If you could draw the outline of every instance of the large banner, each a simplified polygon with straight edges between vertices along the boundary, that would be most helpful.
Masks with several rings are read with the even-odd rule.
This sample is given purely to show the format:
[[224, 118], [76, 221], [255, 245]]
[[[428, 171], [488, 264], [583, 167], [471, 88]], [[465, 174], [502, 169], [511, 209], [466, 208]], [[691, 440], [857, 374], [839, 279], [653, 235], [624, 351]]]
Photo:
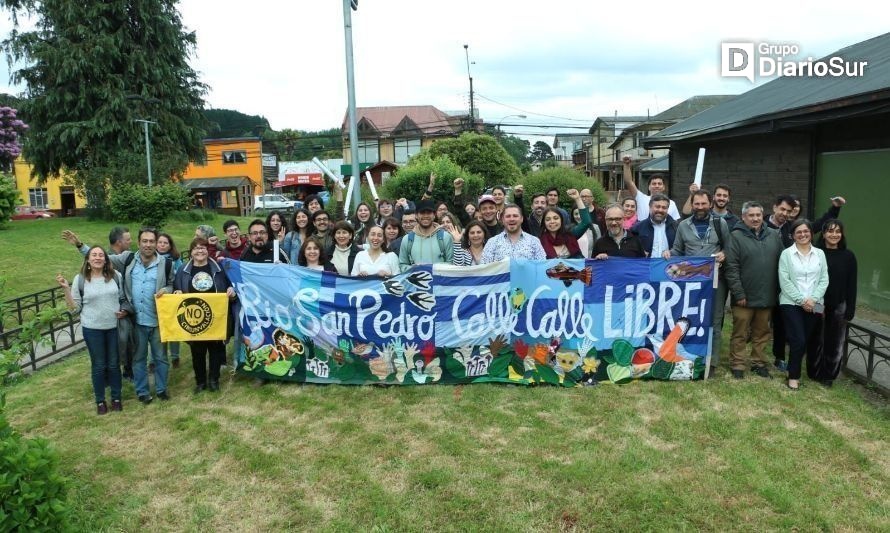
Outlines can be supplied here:
[[701, 377], [710, 350], [715, 260], [704, 258], [511, 261], [473, 267], [456, 267], [449, 265], [420, 266], [390, 279], [345, 277], [282, 264], [256, 264], [227, 261], [225, 267], [240, 299], [237, 371], [260, 378], [321, 383], [368, 384], [403, 384], [504, 382], [524, 384], [542, 383], [569, 386], [607, 381], [622, 383], [635, 379], [688, 380]]

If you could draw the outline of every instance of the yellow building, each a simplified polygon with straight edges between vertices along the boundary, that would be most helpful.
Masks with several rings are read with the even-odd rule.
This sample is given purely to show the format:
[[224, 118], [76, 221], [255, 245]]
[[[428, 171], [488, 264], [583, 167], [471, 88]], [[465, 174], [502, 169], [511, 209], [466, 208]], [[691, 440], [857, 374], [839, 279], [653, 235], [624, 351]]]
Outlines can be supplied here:
[[204, 139], [206, 158], [203, 163], [191, 162], [183, 175], [183, 184], [194, 193], [196, 205], [232, 214], [244, 216], [248, 215], [253, 206], [253, 195], [263, 193], [262, 141], [257, 137], [238, 137], [240, 138]]
[[45, 208], [60, 216], [72, 216], [76, 214], [78, 209], [86, 208], [86, 199], [81, 195], [76, 193], [73, 184], [66, 184], [65, 176], [47, 179], [43, 184], [38, 184], [37, 178], [31, 175], [33, 167], [20, 156], [16, 159], [13, 170], [16, 186], [20, 192], [23, 205], [39, 208]]
[[[379, 162], [385, 161], [399, 165], [407, 163], [409, 158], [430, 145], [438, 138], [457, 136], [462, 130], [461, 121], [467, 118], [462, 116], [451, 116], [430, 105], [414, 106], [360, 107], [356, 109], [356, 116], [358, 139], [359, 170], [363, 171]], [[342, 175], [351, 175], [351, 154], [348, 121], [345, 117], [341, 129], [343, 137], [343, 154], [344, 164], [341, 168]]]

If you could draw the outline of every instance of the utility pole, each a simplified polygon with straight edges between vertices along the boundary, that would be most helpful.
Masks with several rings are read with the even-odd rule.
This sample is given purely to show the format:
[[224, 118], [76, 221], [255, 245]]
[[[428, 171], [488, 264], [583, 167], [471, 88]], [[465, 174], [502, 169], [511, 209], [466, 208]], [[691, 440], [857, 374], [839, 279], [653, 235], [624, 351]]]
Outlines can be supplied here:
[[356, 112], [353, 55], [352, 30], [351, 10], [357, 10], [357, 0], [343, 0], [343, 8], [347, 78], [348, 100], [348, 114], [352, 177], [350, 184], [352, 191], [352, 208], [356, 209], [361, 200], [360, 177], [360, 163], [358, 159], [358, 142]]
[[146, 158], [148, 182], [150, 188], [153, 184], [151, 161], [151, 146], [149, 134], [149, 124], [157, 124], [157, 122], [143, 119], [135, 119], [136, 122], [141, 122], [144, 126], [144, 134], [146, 149]]
[[468, 53], [468, 44], [464, 44], [469, 82], [470, 91], [469, 95], [470, 105], [470, 121], [471, 129], [475, 132], [475, 111], [474, 100], [473, 79], [471, 75], [470, 67], [470, 63]]

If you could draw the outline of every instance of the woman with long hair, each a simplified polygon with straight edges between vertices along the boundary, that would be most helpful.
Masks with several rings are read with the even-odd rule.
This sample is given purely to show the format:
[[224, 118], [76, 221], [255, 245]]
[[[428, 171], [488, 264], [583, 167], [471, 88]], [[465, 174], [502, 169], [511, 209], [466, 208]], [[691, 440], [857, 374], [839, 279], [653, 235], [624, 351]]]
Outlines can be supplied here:
[[[581, 235], [577, 239], [578, 244], [583, 256], [589, 259], [592, 255], [592, 250], [595, 243], [602, 235], [599, 226], [596, 224], [591, 224], [589, 228]], [[582, 220], [581, 208], [575, 207], [572, 212], [572, 216], [575, 225], [581, 224]]]
[[452, 235], [453, 241], [453, 255], [452, 264], [460, 266], [468, 266], [481, 264], [482, 253], [489, 236], [487, 229], [484, 223], [478, 220], [473, 220], [468, 223], [463, 232], [459, 231], [452, 225], [450, 230], [446, 225], [446, 230]]
[[847, 324], [855, 315], [857, 295], [857, 262], [855, 254], [847, 248], [843, 223], [836, 219], [830, 219], [823, 225], [820, 242], [820, 247], [824, 252], [827, 264], [829, 281], [824, 297], [825, 313], [822, 357], [812, 370], [808, 365], [808, 374], [830, 388], [840, 372], [846, 337]]
[[581, 221], [570, 230], [566, 229], [562, 215], [559, 209], [552, 207], [546, 208], [543, 214], [540, 236], [541, 243], [548, 259], [557, 258], [584, 258], [577, 240], [588, 229], [591, 223], [590, 214], [580, 197], [579, 192], [575, 189], [569, 189], [566, 194], [574, 200], [579, 211]]
[[304, 240], [316, 232], [310, 217], [310, 213], [305, 208], [299, 208], [294, 211], [292, 222], [292, 230], [287, 233], [282, 244], [282, 249], [287, 255], [290, 260], [291, 264], [297, 265], [297, 254]]
[[623, 225], [624, 229], [629, 231], [637, 222], [637, 214], [636, 216], [637, 206], [635, 198], [626, 198], [622, 201], [621, 206], [624, 212], [624, 218]]
[[280, 211], [273, 211], [268, 214], [265, 222], [270, 240], [277, 240], [282, 241], [286, 235], [288, 230], [285, 218]]
[[339, 274], [346, 276], [350, 275], [357, 255], [359, 250], [353, 243], [355, 231], [350, 223], [346, 221], [339, 221], [334, 225], [333, 232], [333, 243], [327, 254]]
[[459, 218], [450, 212], [447, 211], [437, 217], [437, 222], [447, 230], [447, 231], [451, 232], [449, 226], [455, 229], [459, 232], [462, 232], [462, 227]]
[[[125, 299], [121, 275], [114, 270], [106, 252], [99, 246], [93, 246], [87, 253], [81, 268], [70, 285], [60, 273], [55, 279], [63, 289], [68, 308], [75, 312], [79, 312], [83, 336], [90, 357], [92, 384], [98, 414], [103, 415], [110, 411], [104, 395], [107, 386], [111, 389], [111, 411], [122, 411], [121, 391], [122, 381], [118, 349], [118, 319], [123, 318], [132, 312], [132, 308]], [[72, 286], [76, 288], [72, 295]]]
[[398, 247], [405, 233], [399, 220], [393, 217], [389, 217], [383, 221], [383, 226], [385, 241], [385, 246], [386, 250], [396, 253], [398, 255], [399, 252]]
[[824, 295], [829, 283], [828, 269], [824, 252], [812, 245], [812, 230], [808, 220], [801, 218], [791, 223], [791, 234], [795, 242], [783, 251], [780, 257], [778, 270], [780, 291], [779, 302], [789, 350], [788, 376], [786, 385], [789, 389], [798, 390], [803, 358], [806, 352], [808, 367], [808, 375], [814, 371], [809, 366], [814, 366], [821, 352], [822, 338], [822, 316], [824, 312]]
[[[183, 265], [182, 257], [175, 244], [172, 237], [166, 233], [159, 233], [158, 236], [156, 246], [157, 253], [172, 263], [172, 271], [175, 275]], [[174, 368], [178, 368], [180, 364], [180, 343], [177, 341], [162, 343], [163, 348], [170, 357], [171, 363]]]
[[298, 265], [307, 268], [320, 271], [337, 272], [333, 264], [329, 262], [326, 254], [321, 243], [314, 237], [308, 237], [303, 243], [297, 255], [298, 261]]
[[385, 240], [383, 228], [376, 226], [370, 226], [368, 233], [368, 249], [358, 252], [351, 271], [351, 276], [369, 276], [390, 277], [400, 272], [399, 260], [397, 255], [384, 249]]
[[374, 225], [371, 207], [367, 202], [360, 202], [357, 207], [353, 216], [350, 221], [355, 231], [353, 245], [360, 246], [364, 245], [369, 228]]
[[[174, 294], [193, 293], [205, 294], [210, 293], [226, 293], [230, 300], [236, 296], [230, 281], [219, 264], [210, 257], [209, 250], [210, 246], [207, 240], [195, 237], [190, 244], [189, 251], [190, 259], [177, 273], [174, 280]], [[196, 385], [194, 390], [196, 394], [208, 389], [212, 391], [219, 391], [220, 368], [225, 361], [225, 341], [215, 340], [213, 341], [188, 341], [191, 352]]]

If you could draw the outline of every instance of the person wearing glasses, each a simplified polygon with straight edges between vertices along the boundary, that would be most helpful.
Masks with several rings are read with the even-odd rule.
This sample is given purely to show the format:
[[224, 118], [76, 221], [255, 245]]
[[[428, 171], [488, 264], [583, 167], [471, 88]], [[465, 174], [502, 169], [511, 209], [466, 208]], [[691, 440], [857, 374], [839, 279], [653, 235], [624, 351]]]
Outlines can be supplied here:
[[607, 234], [596, 241], [592, 254], [594, 258], [599, 260], [606, 259], [611, 256], [622, 257], [646, 257], [642, 242], [638, 237], [625, 229], [623, 225], [624, 219], [624, 210], [619, 204], [612, 204], [606, 210], [606, 216]]
[[287, 256], [283, 251], [279, 250], [278, 262], [275, 259], [267, 227], [264, 221], [260, 219], [255, 219], [250, 224], [248, 229], [249, 245], [242, 254], [241, 261], [255, 263], [271, 263], [275, 262], [288, 263], [289, 261]]
[[226, 236], [226, 240], [224, 244], [225, 250], [221, 256], [232, 259], [239, 260], [244, 250], [248, 247], [249, 241], [246, 236], [243, 236], [240, 232], [240, 228], [238, 224], [235, 220], [231, 219], [223, 223], [223, 230]]

